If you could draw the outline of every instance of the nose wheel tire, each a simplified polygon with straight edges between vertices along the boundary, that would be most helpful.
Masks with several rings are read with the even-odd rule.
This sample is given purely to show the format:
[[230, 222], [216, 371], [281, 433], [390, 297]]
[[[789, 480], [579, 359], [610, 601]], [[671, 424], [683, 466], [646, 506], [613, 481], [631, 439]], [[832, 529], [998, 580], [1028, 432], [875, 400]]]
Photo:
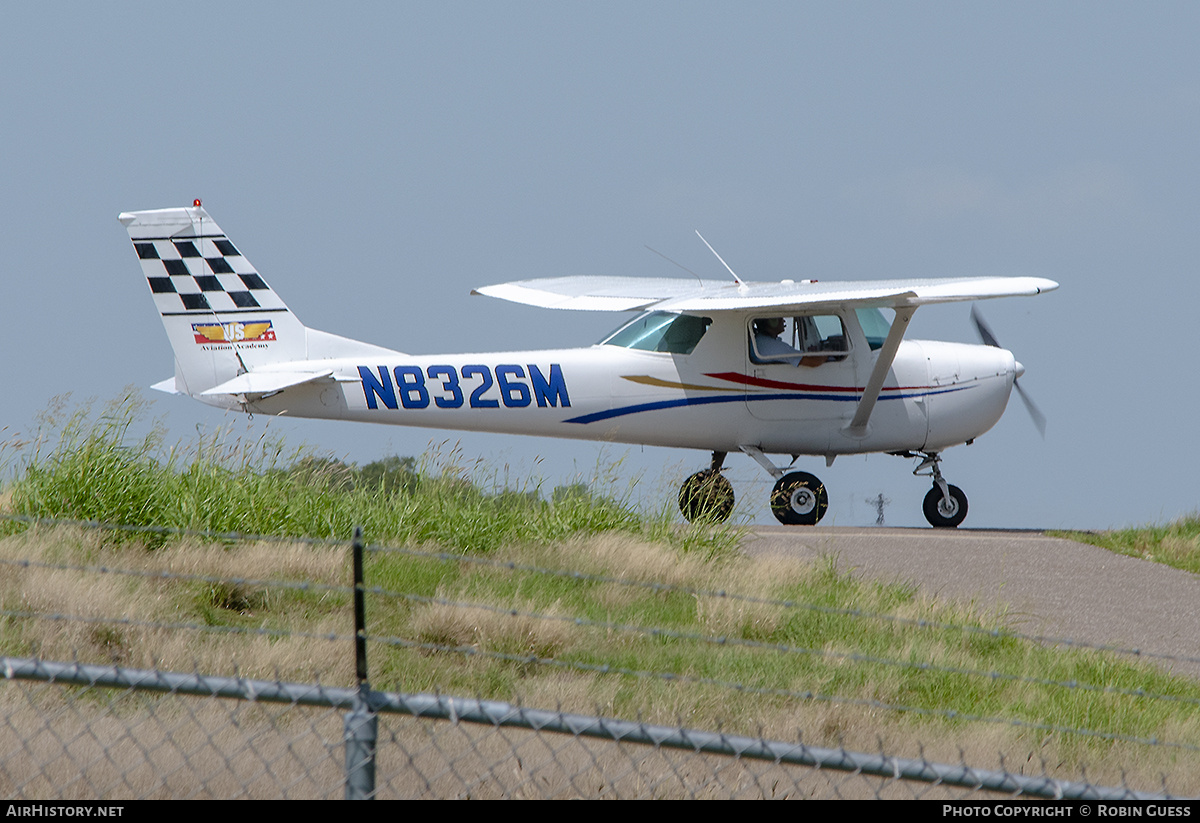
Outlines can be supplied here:
[[731, 483], [718, 470], [708, 469], [696, 473], [687, 478], [682, 485], [679, 497], [679, 509], [688, 522], [713, 524], [721, 523], [728, 519], [734, 507], [735, 497]]
[[955, 485], [948, 485], [950, 500], [946, 499], [940, 487], [935, 484], [925, 497], [923, 505], [924, 514], [929, 523], [936, 528], [951, 528], [956, 527], [962, 523], [967, 515], [968, 505], [965, 493]]
[[783, 476], [775, 485], [771, 495], [770, 503], [773, 514], [783, 525], [814, 525], [820, 521], [828, 507], [828, 495], [824, 486], [818, 478], [805, 472], [794, 472]]

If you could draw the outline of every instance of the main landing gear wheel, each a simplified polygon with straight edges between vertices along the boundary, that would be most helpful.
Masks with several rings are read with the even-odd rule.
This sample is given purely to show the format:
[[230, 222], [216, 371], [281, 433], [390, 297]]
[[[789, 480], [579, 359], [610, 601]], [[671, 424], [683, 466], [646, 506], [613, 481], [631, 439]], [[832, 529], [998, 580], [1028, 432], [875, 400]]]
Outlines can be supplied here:
[[806, 472], [794, 472], [785, 475], [777, 481], [771, 495], [771, 509], [777, 519], [785, 525], [814, 525], [820, 521], [828, 508], [828, 495], [824, 486], [818, 478]]
[[696, 473], [687, 478], [682, 485], [679, 497], [679, 509], [688, 522], [711, 524], [721, 523], [728, 519], [734, 507], [735, 497], [731, 483], [718, 470], [708, 469]]
[[956, 527], [962, 523], [967, 515], [968, 505], [965, 493], [955, 485], [948, 485], [949, 500], [947, 500], [940, 487], [935, 483], [924, 499], [923, 508], [924, 514], [929, 523], [936, 528], [951, 528]]

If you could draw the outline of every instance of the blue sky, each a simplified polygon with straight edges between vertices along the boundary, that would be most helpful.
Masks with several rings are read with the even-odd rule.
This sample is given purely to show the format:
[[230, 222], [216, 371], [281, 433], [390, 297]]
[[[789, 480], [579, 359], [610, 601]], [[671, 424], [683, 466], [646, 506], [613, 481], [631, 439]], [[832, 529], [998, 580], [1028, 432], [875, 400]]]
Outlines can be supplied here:
[[[1191, 356], [1196, 332], [1200, 99], [1200, 6], [1190, 3], [653, 3], [219, 3], [25, 4], [8, 8], [0, 42], [1, 246], [6, 269], [0, 338], [9, 389], [0, 396], [0, 426], [25, 433], [55, 394], [111, 399], [127, 384], [147, 386], [171, 374], [171, 354], [117, 213], [187, 204], [197, 197], [307, 325], [410, 352], [470, 351], [588, 345], [620, 320], [615, 315], [550, 312], [469, 296], [471, 287], [515, 279], [573, 274], [680, 275], [645, 245], [708, 277], [725, 274], [694, 234], [697, 228], [745, 279], [1036, 275], [1062, 283], [1053, 295], [981, 304], [996, 333], [1029, 370], [1022, 382], [1050, 420], [1043, 441], [1015, 399], [1003, 421], [973, 445], [946, 452], [944, 470], [970, 496], [969, 526], [1102, 528], [1174, 518], [1196, 509], [1198, 440], [1189, 411], [1200, 403]], [[681, 476], [707, 463], [707, 454], [319, 422], [273, 421], [272, 431], [357, 462], [460, 439], [464, 453], [557, 484], [615, 460], [648, 500], [667, 500]], [[832, 499], [827, 524], [874, 523], [869, 497], [888, 497], [887, 523], [919, 526], [926, 485], [901, 458], [875, 456], [801, 462], [826, 482]], [[242, 421], [181, 398], [159, 397], [154, 408], [178, 438]], [[974, 342], [966, 304], [918, 310], [909, 336]], [[729, 458], [742, 516], [765, 523], [769, 478], [746, 457]]]

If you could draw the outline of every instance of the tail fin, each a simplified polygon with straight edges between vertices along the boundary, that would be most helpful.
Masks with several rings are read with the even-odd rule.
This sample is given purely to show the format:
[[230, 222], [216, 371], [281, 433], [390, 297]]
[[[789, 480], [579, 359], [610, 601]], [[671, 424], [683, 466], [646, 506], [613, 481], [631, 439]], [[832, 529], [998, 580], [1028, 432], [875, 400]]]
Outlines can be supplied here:
[[128, 230], [176, 358], [175, 390], [195, 396], [268, 363], [304, 360], [307, 355], [307, 330], [196, 200], [194, 207], [122, 213], [119, 218]]

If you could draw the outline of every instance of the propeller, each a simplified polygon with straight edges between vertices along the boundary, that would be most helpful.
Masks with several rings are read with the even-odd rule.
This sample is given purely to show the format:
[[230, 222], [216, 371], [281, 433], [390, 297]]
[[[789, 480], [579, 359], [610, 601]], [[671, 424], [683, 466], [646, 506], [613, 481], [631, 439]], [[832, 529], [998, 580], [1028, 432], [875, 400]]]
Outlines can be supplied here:
[[[1034, 424], [1043, 438], [1045, 437], [1046, 419], [1019, 383], [1018, 378], [1024, 374], [1024, 368], [1021, 364], [1017, 363], [1013, 386], [1017, 391], [1023, 402]], [[986, 345], [1003, 349], [990, 328], [983, 319], [973, 304], [971, 311], [971, 319], [982, 342]]]

